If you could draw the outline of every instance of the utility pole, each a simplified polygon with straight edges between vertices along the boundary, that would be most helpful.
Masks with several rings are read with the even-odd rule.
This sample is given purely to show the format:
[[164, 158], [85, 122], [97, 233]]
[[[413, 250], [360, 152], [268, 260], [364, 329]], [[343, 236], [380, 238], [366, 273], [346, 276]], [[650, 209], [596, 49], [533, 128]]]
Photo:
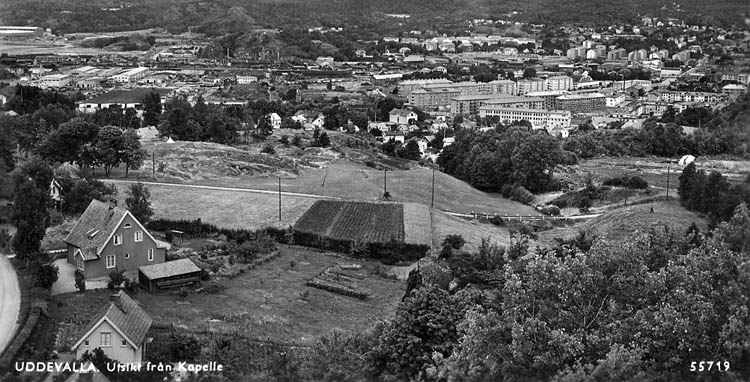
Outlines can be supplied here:
[[152, 151], [152, 176], [155, 180], [155, 153], [156, 152]]
[[387, 192], [387, 169], [384, 169], [384, 196]]
[[279, 211], [278, 213], [279, 217], [279, 221], [283, 220], [282, 219], [281, 211], [282, 205], [281, 183], [281, 179], [279, 176], [278, 181], [278, 189], [279, 203], [278, 201], [279, 207]]
[[431, 208], [434, 208], [434, 203], [435, 185], [435, 170], [433, 166], [432, 173], [432, 185], [431, 204]]
[[666, 197], [667, 203], [669, 200], [669, 195], [670, 177], [670, 164], [672, 163], [668, 163], [667, 174], [667, 186]]

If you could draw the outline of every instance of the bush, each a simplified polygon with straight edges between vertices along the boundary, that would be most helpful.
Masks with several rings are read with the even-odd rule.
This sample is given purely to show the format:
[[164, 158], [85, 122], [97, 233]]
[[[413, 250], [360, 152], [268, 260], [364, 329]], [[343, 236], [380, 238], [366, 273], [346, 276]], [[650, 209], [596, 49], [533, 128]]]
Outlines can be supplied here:
[[606, 179], [602, 184], [608, 186], [613, 186], [624, 187], [632, 189], [644, 189], [648, 188], [648, 182], [642, 178], [638, 176], [624, 176]]
[[456, 234], [452, 234], [446, 236], [443, 241], [442, 244], [443, 247], [447, 245], [451, 246], [454, 249], [459, 250], [464, 246], [465, 242], [464, 238], [460, 235]]
[[49, 289], [58, 279], [59, 275], [59, 270], [57, 266], [51, 263], [40, 265], [40, 267], [37, 270], [37, 282], [39, 286], [45, 289]]
[[503, 185], [501, 189], [501, 194], [506, 198], [510, 198], [512, 194], [513, 189], [513, 185], [507, 183]]
[[256, 259], [260, 254], [267, 254], [276, 249], [276, 243], [271, 236], [264, 232], [259, 232], [249, 239], [243, 242], [240, 246], [235, 249], [237, 256], [241, 258], [244, 263], [249, 263]]
[[131, 279], [125, 279], [124, 284], [124, 289], [130, 294], [137, 294], [139, 290], [139, 286], [138, 282], [134, 277], [131, 281]]
[[285, 135], [279, 139], [279, 143], [283, 144], [284, 146], [288, 146], [290, 143], [289, 136]]
[[520, 185], [517, 185], [513, 187], [510, 199], [520, 202], [524, 204], [528, 204], [532, 203], [534, 199], [534, 195], [524, 187]]
[[82, 270], [78, 269], [75, 272], [75, 286], [79, 291], [80, 292], [85, 292], [86, 290], [85, 276]]
[[538, 210], [542, 213], [546, 215], [553, 216], [559, 216], [561, 212], [559, 207], [555, 205], [543, 205], [545, 206], [541, 206]]
[[264, 153], [272, 155], [276, 154], [276, 150], [275, 150], [274, 146], [269, 143], [270, 144], [266, 144], [262, 149], [261, 152]]
[[109, 276], [109, 280], [107, 283], [107, 288], [111, 290], [113, 290], [120, 287], [127, 279], [124, 274], [124, 270], [120, 271], [114, 271], [110, 272]]

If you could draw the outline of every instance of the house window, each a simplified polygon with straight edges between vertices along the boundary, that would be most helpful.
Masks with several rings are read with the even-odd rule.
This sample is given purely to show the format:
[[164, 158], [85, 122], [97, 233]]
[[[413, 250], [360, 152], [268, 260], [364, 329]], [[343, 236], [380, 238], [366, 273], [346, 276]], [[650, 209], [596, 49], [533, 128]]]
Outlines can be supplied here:
[[129, 223], [125, 223], [123, 227], [126, 229], [129, 229], [133, 226]]
[[113, 238], [113, 243], [114, 245], [118, 245], [122, 244], [122, 235], [114, 235]]
[[139, 242], [143, 241], [143, 231], [136, 231], [134, 237], [135, 242]]
[[129, 257], [129, 253], [125, 253], [124, 257], [126, 258], [124, 259], [129, 259], [130, 255]]
[[114, 268], [116, 265], [116, 259], [115, 255], [107, 255], [106, 258], [106, 268]]
[[111, 332], [103, 332], [102, 334], [101, 332], [100, 342], [100, 346], [103, 347], [111, 347], [112, 345], [112, 336]]
[[85, 340], [83, 344], [86, 347], [90, 346], [90, 342], [89, 340]]
[[126, 341], [127, 340], [122, 340], [121, 342], [121, 346], [124, 347], [128, 346], [128, 345]]
[[154, 250], [153, 248], [149, 248], [148, 251], [148, 261], [153, 261], [154, 259]]

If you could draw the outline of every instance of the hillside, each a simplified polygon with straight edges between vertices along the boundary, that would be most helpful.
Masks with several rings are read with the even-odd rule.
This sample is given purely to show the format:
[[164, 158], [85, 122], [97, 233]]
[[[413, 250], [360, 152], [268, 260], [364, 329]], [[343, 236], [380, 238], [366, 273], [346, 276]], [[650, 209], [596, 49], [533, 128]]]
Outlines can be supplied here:
[[[685, 209], [675, 202], [660, 202], [653, 204], [636, 205], [622, 208], [607, 212], [596, 218], [569, 227], [557, 228], [539, 233], [539, 241], [549, 245], [554, 245], [554, 238], [569, 238], [574, 236], [580, 231], [589, 232], [603, 239], [614, 242], [621, 242], [632, 238], [635, 233], [648, 231], [651, 227], [661, 227], [666, 225], [681, 233], [685, 232], [693, 221], [703, 233], [707, 230], [707, 221], [697, 214]], [[650, 214], [650, 209], [653, 205], [654, 212]]]
[[[626, 1], [568, 0], [552, 2], [541, 0], [522, 1], [514, 0], [499, 2], [488, 0], [420, 0], [407, 2], [392, 0], [374, 2], [362, 0], [280, 0], [274, 1], [242, 0], [222, 0], [209, 2], [194, 0], [146, 0], [122, 3], [109, 0], [60, 0], [53, 3], [42, 0], [10, 0], [0, 7], [0, 19], [6, 25], [33, 25], [52, 28], [56, 32], [122, 31], [159, 27], [178, 33], [186, 32], [189, 27], [212, 36], [219, 36], [229, 33], [243, 33], [260, 28], [305, 28], [317, 26], [339, 26], [357, 33], [361, 39], [371, 39], [400, 30], [429, 29], [439, 28], [451, 33], [462, 27], [463, 21], [475, 18], [501, 17], [512, 12], [518, 12], [514, 17], [522, 21], [553, 23], [581, 23], [596, 24], [638, 21], [642, 15], [678, 17], [692, 21], [700, 20], [723, 24], [744, 24], [743, 16], [749, 11], [745, 0], [727, 0], [708, 4], [695, 0], [681, 0], [666, 2], [656, 2], [648, 0], [630, 0]], [[409, 14], [410, 19], [397, 19], [386, 15], [390, 13]], [[102, 11], [103, 8], [121, 7], [118, 11]]]
[[[425, 168], [417, 167], [410, 170], [378, 171], [363, 165], [344, 159], [338, 159], [320, 168], [307, 168], [297, 176], [282, 177], [282, 189], [288, 192], [307, 193], [349, 199], [372, 201], [383, 200], [384, 182], [392, 201], [421, 203], [430, 207], [432, 194], [432, 171]], [[497, 194], [490, 194], [475, 189], [465, 182], [440, 172], [435, 171], [435, 208], [448, 211], [469, 213], [473, 211], [479, 213], [521, 215], [540, 215], [533, 208], [504, 198]], [[266, 176], [242, 176], [208, 180], [197, 180], [189, 183], [204, 185], [255, 188], [275, 191], [278, 187], [278, 178]]]

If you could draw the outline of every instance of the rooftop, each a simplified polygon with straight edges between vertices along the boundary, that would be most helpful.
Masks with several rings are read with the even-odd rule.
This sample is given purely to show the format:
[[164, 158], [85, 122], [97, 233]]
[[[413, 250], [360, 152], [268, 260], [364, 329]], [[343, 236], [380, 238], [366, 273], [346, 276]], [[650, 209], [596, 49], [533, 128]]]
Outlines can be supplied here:
[[151, 280], [181, 275], [201, 271], [201, 269], [197, 266], [189, 258], [185, 258], [163, 263], [154, 264], [140, 267], [138, 270]]

